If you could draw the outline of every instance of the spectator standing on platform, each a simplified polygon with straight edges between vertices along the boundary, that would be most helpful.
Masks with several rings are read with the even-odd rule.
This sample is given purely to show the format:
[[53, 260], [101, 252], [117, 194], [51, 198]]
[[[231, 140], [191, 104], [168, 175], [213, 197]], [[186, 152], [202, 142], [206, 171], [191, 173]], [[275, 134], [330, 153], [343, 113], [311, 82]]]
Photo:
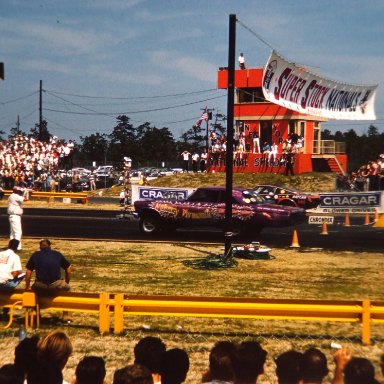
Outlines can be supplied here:
[[[274, 142], [271, 147], [268, 157], [268, 163], [272, 166], [273, 166], [275, 161], [276, 161], [278, 152], [278, 145]], [[273, 162], [272, 160], [273, 158]]]
[[208, 158], [208, 154], [206, 148], [204, 148], [204, 149], [200, 156], [200, 171], [202, 172], [206, 172]]
[[21, 245], [22, 227], [21, 218], [23, 214], [23, 210], [22, 205], [25, 199], [24, 195], [24, 191], [18, 187], [14, 187], [12, 193], [8, 199], [8, 204], [7, 213], [9, 217], [10, 229], [10, 239], [16, 239], [19, 241], [18, 250], [21, 250], [22, 246]]
[[253, 153], [255, 154], [259, 154], [260, 152], [260, 141], [259, 136], [257, 132], [253, 132], [252, 143], [253, 141]]
[[12, 289], [16, 287], [20, 283], [24, 276], [19, 277], [22, 273], [22, 268], [20, 258], [16, 253], [19, 243], [18, 239], [13, 239], [9, 241], [7, 250], [0, 252], [0, 289]]
[[271, 148], [269, 144], [265, 141], [263, 145], [262, 151], [263, 157], [261, 158], [265, 161], [266, 165], [268, 165], [268, 161], [269, 155]]
[[238, 61], [240, 69], [244, 69], [246, 68], [245, 63], [245, 59], [243, 53], [241, 52], [238, 58]]
[[290, 149], [285, 156], [285, 164], [286, 166], [285, 175], [288, 176], [288, 174], [292, 175], [293, 177], [294, 173], [293, 169], [294, 159], [294, 154]]
[[[28, 261], [26, 267], [27, 268], [26, 275], [26, 289], [41, 290], [45, 291], [48, 290], [70, 290], [69, 282], [72, 271], [71, 263], [59, 252], [51, 249], [51, 242], [47, 239], [42, 239], [40, 242], [40, 251], [35, 252]], [[36, 273], [36, 279], [31, 288], [30, 284], [33, 271]], [[61, 269], [63, 269], [65, 273], [65, 279], [62, 279], [61, 274]]]
[[182, 155], [183, 159], [183, 172], [188, 172], [189, 170], [189, 161], [191, 154], [186, 150], [184, 150], [181, 155]]
[[199, 160], [200, 156], [199, 155], [197, 152], [194, 152], [192, 156], [192, 169], [195, 174], [197, 172], [199, 167], [198, 168]]

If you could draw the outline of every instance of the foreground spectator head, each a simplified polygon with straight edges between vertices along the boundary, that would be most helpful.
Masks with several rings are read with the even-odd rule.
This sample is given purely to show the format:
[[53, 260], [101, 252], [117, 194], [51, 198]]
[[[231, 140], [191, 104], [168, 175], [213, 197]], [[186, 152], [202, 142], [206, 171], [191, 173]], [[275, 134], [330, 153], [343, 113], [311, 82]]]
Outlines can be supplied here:
[[100, 357], [96, 356], [86, 356], [79, 362], [77, 366], [75, 371], [76, 379], [75, 384], [103, 384], [106, 373], [105, 364], [104, 359]]
[[365, 358], [352, 358], [346, 365], [344, 369], [344, 384], [378, 384], [380, 383], [375, 379], [375, 372], [373, 364], [369, 360]]
[[24, 380], [19, 376], [15, 367], [14, 364], [4, 364], [0, 369], [0, 384], [22, 384]]
[[322, 383], [323, 379], [329, 372], [327, 364], [327, 360], [324, 354], [319, 350], [315, 348], [311, 348], [303, 353], [302, 366], [302, 374], [304, 383]]
[[153, 380], [152, 375], [149, 369], [144, 366], [137, 364], [133, 364], [115, 371], [112, 384], [153, 384]]
[[183, 383], [186, 379], [187, 374], [190, 366], [188, 354], [182, 349], [176, 348], [166, 351], [163, 355], [160, 371], [161, 377], [161, 384], [179, 384]]
[[162, 356], [166, 350], [166, 346], [160, 338], [156, 337], [149, 336], [143, 338], [135, 345], [134, 350], [134, 359], [135, 364], [139, 364], [144, 366], [148, 368], [152, 373], [159, 373], [161, 364]]
[[233, 360], [236, 349], [236, 345], [229, 341], [218, 341], [213, 347], [210, 352], [209, 359], [209, 371], [206, 376], [208, 376], [206, 380], [203, 377], [203, 381], [215, 381], [213, 380], [221, 381], [225, 381], [229, 382], [234, 380], [233, 365]]
[[40, 339], [37, 345], [37, 358], [39, 362], [47, 363], [51, 363], [56, 366], [61, 370], [64, 368], [71, 354], [73, 349], [72, 344], [68, 336], [63, 332], [59, 331], [55, 331], [50, 333], [44, 337]]
[[14, 362], [16, 370], [19, 376], [24, 379], [25, 377], [31, 369], [31, 368], [35, 366], [36, 362], [37, 348], [37, 344], [39, 340], [39, 336], [31, 336], [33, 337], [28, 337], [23, 340], [16, 346], [14, 355]]
[[233, 364], [235, 380], [235, 383], [241, 384], [250, 383], [256, 383], [257, 379], [259, 375], [264, 373], [264, 365], [266, 360], [267, 352], [263, 350], [259, 343], [255, 341], [245, 341], [240, 344], [236, 349], [235, 358], [234, 356]]
[[302, 378], [301, 369], [303, 354], [297, 351], [292, 350], [285, 352], [278, 356], [275, 361], [276, 365], [276, 373], [278, 380], [278, 384], [295, 384], [299, 383]]

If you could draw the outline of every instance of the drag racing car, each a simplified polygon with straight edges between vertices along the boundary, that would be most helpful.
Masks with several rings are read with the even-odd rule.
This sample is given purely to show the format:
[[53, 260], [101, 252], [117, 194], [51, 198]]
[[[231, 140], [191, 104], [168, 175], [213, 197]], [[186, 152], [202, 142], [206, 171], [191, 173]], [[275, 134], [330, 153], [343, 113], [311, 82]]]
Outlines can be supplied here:
[[[139, 224], [141, 232], [148, 235], [154, 234], [162, 230], [171, 230], [182, 227], [212, 227], [224, 229], [225, 223], [226, 187], [198, 187], [186, 200], [165, 200], [139, 199], [134, 202], [134, 215], [139, 218]], [[306, 216], [305, 210], [297, 207], [289, 207], [266, 203], [264, 199], [243, 188], [232, 188], [232, 213], [231, 230], [234, 235], [249, 233], [257, 233], [266, 227], [292, 226], [305, 221]]]
[[268, 185], [258, 185], [253, 188], [252, 192], [258, 196], [262, 196], [267, 202], [274, 203], [285, 206], [289, 206], [300, 207], [304, 209], [309, 209], [316, 208], [320, 203], [320, 196], [317, 194], [301, 192], [284, 186]]

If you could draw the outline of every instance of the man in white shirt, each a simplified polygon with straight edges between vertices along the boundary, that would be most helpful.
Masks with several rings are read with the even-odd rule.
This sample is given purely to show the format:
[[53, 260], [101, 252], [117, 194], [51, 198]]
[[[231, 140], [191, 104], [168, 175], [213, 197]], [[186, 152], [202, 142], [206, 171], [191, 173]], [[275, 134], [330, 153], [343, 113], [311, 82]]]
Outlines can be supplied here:
[[22, 189], [18, 187], [13, 187], [13, 193], [9, 196], [8, 201], [8, 205], [7, 212], [9, 216], [10, 230], [10, 239], [17, 239], [19, 242], [18, 250], [21, 250], [21, 239], [22, 233], [21, 216], [23, 215], [23, 211], [22, 204], [25, 199], [23, 195], [24, 193]]
[[245, 59], [242, 52], [241, 54], [240, 52], [239, 58], [238, 56], [238, 61], [240, 69], [245, 69]]
[[22, 273], [22, 269], [20, 259], [20, 257], [15, 253], [19, 245], [19, 241], [15, 239], [10, 239], [7, 250], [0, 252], [0, 289], [7, 288], [12, 289], [16, 287], [20, 283], [24, 276]]

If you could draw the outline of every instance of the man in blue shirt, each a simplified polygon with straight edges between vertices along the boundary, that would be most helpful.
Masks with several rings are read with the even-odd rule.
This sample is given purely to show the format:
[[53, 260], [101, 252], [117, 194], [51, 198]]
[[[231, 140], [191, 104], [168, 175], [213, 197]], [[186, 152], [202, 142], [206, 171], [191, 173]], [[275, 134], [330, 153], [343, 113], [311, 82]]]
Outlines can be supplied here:
[[[40, 242], [40, 251], [35, 252], [28, 261], [26, 265], [26, 289], [41, 290], [70, 290], [69, 282], [72, 271], [71, 263], [59, 252], [51, 249], [51, 242], [47, 239], [42, 239]], [[36, 273], [36, 278], [34, 283], [31, 288], [30, 282], [33, 271]], [[65, 273], [65, 278], [62, 280], [61, 273], [61, 269], [63, 269]]]

